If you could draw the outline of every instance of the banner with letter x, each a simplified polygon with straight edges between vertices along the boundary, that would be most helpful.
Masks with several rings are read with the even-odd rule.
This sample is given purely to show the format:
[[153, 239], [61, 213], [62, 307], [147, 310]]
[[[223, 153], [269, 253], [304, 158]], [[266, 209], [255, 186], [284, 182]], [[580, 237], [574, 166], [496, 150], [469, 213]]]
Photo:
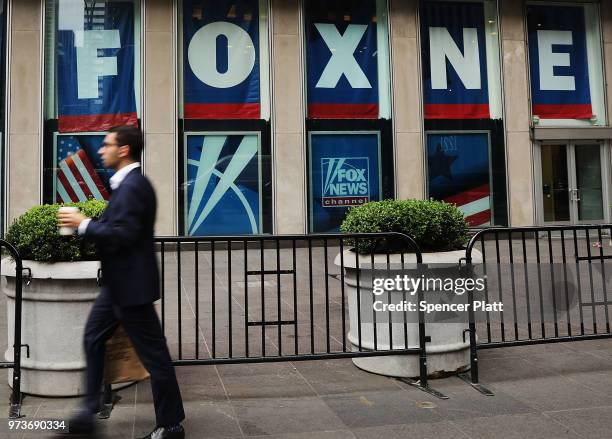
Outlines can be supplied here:
[[338, 0], [315, 0], [308, 2], [306, 30], [306, 38], [308, 118], [351, 119], [377, 119], [379, 115], [377, 36], [376, 9], [376, 1], [356, 2], [349, 2]]

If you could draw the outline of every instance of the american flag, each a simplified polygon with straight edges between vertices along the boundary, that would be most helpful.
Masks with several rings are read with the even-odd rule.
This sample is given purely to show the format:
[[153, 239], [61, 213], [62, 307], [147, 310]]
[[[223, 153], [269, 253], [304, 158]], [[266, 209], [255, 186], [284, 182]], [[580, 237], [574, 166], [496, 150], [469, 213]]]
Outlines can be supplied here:
[[490, 186], [487, 184], [457, 194], [444, 199], [445, 202], [455, 204], [464, 215], [466, 220], [471, 227], [479, 227], [491, 225], [490, 192]]
[[102, 180], [96, 171], [84, 149], [80, 148], [75, 151], [71, 151], [74, 147], [79, 147], [78, 142], [73, 142], [66, 139], [61, 139], [58, 152], [65, 158], [59, 162], [56, 173], [56, 202], [72, 202], [85, 201], [92, 198], [100, 200], [108, 200], [110, 196]]

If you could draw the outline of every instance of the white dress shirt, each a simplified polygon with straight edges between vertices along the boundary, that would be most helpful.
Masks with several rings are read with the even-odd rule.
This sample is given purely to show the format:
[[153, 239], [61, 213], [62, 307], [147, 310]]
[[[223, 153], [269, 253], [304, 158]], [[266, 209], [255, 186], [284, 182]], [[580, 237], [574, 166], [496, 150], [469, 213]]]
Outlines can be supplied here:
[[[125, 166], [119, 170], [110, 178], [109, 182], [112, 190], [116, 190], [118, 188], [129, 172], [141, 166], [139, 162], [135, 162], [131, 164], [126, 166]], [[78, 234], [81, 235], [85, 234], [87, 227], [92, 219], [87, 218], [82, 221], [81, 222], [78, 227]]]

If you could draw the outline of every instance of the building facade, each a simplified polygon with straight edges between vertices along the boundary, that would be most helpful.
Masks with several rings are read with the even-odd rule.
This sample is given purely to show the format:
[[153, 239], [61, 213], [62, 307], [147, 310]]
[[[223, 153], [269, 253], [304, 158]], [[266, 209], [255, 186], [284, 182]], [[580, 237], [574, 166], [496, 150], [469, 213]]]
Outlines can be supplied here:
[[330, 232], [337, 229], [348, 207], [386, 198], [434, 198], [457, 204], [472, 226], [611, 222], [612, 126], [612, 5], [606, 1], [442, 0], [130, 0], [4, 0], [2, 14], [3, 77], [2, 196], [4, 228], [34, 204], [109, 198], [108, 171], [103, 170], [96, 152], [108, 128], [122, 124], [140, 125], [145, 135], [143, 170], [157, 188], [158, 206], [157, 235], [197, 235]]

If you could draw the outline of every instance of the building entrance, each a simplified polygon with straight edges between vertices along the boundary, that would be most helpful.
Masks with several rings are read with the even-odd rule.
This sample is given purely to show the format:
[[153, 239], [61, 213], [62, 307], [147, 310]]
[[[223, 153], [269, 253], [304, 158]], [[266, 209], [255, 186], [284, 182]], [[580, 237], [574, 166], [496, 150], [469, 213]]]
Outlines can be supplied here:
[[544, 223], [565, 223], [569, 224], [602, 222], [607, 220], [609, 216], [608, 203], [608, 160], [604, 144], [596, 142], [573, 142], [557, 143], [548, 142], [540, 144], [536, 159], [539, 163], [537, 168], [539, 172], [539, 222]]

